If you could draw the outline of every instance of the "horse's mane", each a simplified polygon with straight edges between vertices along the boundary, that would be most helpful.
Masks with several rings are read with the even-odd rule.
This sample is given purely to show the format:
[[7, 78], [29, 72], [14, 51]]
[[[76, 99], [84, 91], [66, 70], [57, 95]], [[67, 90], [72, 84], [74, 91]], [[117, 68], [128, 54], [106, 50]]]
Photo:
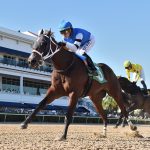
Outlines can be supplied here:
[[125, 92], [130, 94], [133, 95], [140, 93], [142, 93], [142, 92], [141, 88], [134, 83], [129, 81], [127, 78], [123, 77], [118, 77], [119, 82], [121, 86], [122, 90], [126, 91]]

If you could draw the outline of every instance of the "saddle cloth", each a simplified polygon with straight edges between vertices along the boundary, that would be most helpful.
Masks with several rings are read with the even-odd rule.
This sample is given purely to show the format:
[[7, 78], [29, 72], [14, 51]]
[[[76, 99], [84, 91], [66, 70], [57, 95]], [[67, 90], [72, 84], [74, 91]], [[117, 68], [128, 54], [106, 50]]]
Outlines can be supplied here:
[[107, 82], [107, 80], [105, 78], [102, 70], [101, 67], [96, 64], [94, 64], [97, 69], [98, 76], [93, 76], [93, 79], [97, 81], [102, 84]]

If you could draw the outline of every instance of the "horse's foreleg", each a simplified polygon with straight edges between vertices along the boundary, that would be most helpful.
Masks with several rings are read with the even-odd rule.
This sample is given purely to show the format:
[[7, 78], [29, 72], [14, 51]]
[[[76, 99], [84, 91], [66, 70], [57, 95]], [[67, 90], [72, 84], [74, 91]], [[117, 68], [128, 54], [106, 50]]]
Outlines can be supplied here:
[[44, 99], [39, 103], [37, 107], [26, 119], [22, 124], [21, 122], [21, 127], [22, 129], [26, 129], [28, 124], [29, 123], [30, 123], [32, 119], [40, 110], [44, 109], [45, 106], [50, 103], [55, 99], [56, 95], [56, 93], [54, 89], [53, 88], [49, 88], [47, 93]]
[[64, 135], [60, 136], [62, 137], [57, 140], [65, 140], [67, 136], [67, 134], [68, 128], [71, 122], [72, 122], [72, 118], [74, 111], [75, 110], [78, 99], [78, 98], [74, 92], [73, 91], [70, 95], [69, 93], [69, 104], [66, 116], [65, 117], [65, 121], [64, 119], [65, 125], [65, 126], [63, 134]]

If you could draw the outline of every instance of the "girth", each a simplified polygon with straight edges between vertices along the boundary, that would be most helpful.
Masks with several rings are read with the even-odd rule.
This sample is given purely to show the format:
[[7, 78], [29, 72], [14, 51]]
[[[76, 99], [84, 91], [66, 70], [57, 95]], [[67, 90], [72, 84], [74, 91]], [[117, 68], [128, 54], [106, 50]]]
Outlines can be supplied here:
[[92, 85], [93, 80], [93, 76], [88, 76], [88, 80], [81, 95], [82, 98], [86, 96], [87, 96], [87, 94], [89, 91]]

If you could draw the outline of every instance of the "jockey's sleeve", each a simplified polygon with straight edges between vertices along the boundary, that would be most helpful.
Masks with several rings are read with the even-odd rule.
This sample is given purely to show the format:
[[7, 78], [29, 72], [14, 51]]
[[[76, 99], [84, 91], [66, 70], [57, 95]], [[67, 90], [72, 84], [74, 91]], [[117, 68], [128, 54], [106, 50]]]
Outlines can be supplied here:
[[80, 47], [82, 39], [83, 39], [83, 34], [82, 33], [78, 33], [75, 38], [74, 46], [75, 45], [76, 45], [78, 49]]
[[137, 71], [136, 74], [136, 79], [137, 81], [140, 77], [140, 73], [141, 75], [140, 71]]
[[126, 69], [126, 72], [128, 80], [130, 80], [130, 73], [128, 69]]
[[135, 70], [136, 74], [136, 80], [138, 80], [139, 79], [141, 74], [142, 66], [138, 64], [135, 65], [136, 72]]
[[66, 46], [70, 51], [75, 52], [77, 51], [77, 49], [76, 45], [75, 45], [71, 43], [67, 42], [66, 45]]
[[66, 47], [73, 52], [76, 52], [79, 47], [80, 47], [82, 39], [83, 39], [83, 34], [82, 33], [78, 33], [75, 38], [75, 42], [73, 44], [68, 42], [66, 43]]

